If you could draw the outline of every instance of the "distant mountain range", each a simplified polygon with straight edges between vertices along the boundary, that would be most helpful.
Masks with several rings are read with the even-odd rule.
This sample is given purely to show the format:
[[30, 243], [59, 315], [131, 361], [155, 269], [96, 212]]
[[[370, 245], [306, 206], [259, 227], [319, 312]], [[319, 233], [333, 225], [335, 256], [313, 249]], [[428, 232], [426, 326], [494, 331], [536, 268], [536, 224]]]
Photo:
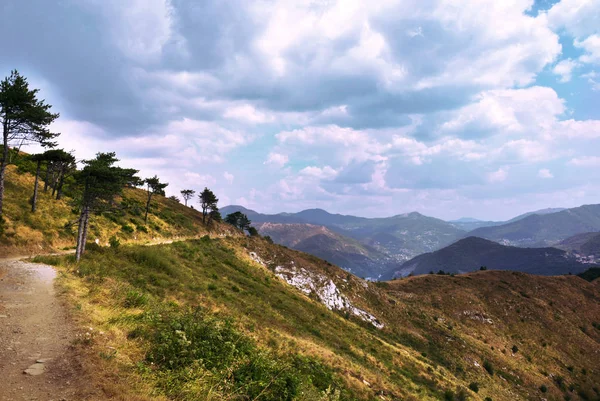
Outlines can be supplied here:
[[532, 214], [520, 219], [496, 226], [478, 228], [468, 233], [468, 235], [484, 238], [508, 245], [527, 247], [541, 247], [554, 245], [567, 238], [577, 234], [595, 231], [600, 231], [600, 205], [586, 205], [569, 209], [546, 214]]
[[[364, 277], [377, 278], [392, 265], [397, 265], [421, 253], [433, 251], [449, 244], [464, 236], [464, 231], [443, 220], [425, 216], [415, 212], [384, 218], [367, 218], [329, 213], [321, 209], [312, 209], [294, 213], [284, 213], [271, 215], [258, 213], [240, 206], [228, 206], [221, 209], [223, 215], [238, 211], [245, 213], [263, 235], [270, 235], [275, 242], [321, 257], [338, 264], [345, 269]], [[363, 247], [361, 252], [353, 252], [349, 260], [347, 249], [357, 250], [357, 243]], [[321, 231], [313, 227], [300, 227], [306, 224], [325, 228], [329, 231]], [[267, 226], [259, 223], [276, 223], [290, 226]], [[306, 234], [312, 232], [320, 237], [309, 239]]]
[[561, 208], [547, 208], [539, 210], [522, 214], [515, 217], [509, 220], [505, 221], [484, 221], [472, 218], [467, 217], [451, 221], [448, 222], [452, 224], [456, 227], [462, 229], [466, 231], [471, 231], [477, 229], [477, 228], [498, 226], [517, 221], [525, 218], [532, 215], [542, 215], [560, 212], [567, 209]]
[[402, 264], [399, 269], [385, 274], [382, 278], [390, 278], [394, 276], [405, 275], [408, 271], [415, 275], [443, 271], [449, 273], [461, 273], [478, 270], [482, 265], [491, 270], [510, 270], [542, 275], [557, 275], [571, 273], [575, 274], [585, 271], [590, 265], [579, 262], [577, 258], [563, 250], [549, 247], [543, 248], [522, 248], [502, 245], [486, 239], [470, 236], [437, 251], [420, 255]]
[[422, 254], [439, 250], [463, 238], [473, 236], [487, 239], [504, 245], [541, 248], [555, 245], [572, 256], [579, 257], [580, 262], [593, 262], [597, 259], [586, 259], [587, 255], [573, 253], [568, 244], [557, 245], [562, 241], [574, 235], [600, 230], [600, 205], [588, 205], [570, 209], [552, 208], [522, 214], [505, 222], [483, 221], [471, 218], [464, 218], [448, 222], [415, 212], [384, 218], [368, 218], [329, 213], [321, 209], [310, 209], [295, 213], [264, 214], [239, 206], [228, 206], [221, 209], [223, 215], [239, 211], [246, 214], [261, 233], [272, 237], [275, 242], [318, 256], [360, 276], [375, 279], [386, 278], [391, 270], [403, 275], [410, 273], [410, 269], [404, 262]]

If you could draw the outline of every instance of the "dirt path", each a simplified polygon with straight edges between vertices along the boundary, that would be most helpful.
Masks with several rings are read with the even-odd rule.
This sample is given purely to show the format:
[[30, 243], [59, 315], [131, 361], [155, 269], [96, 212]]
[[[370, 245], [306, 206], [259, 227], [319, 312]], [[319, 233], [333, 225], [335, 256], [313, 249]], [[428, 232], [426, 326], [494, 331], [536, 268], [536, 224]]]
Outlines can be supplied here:
[[79, 354], [71, 345], [76, 334], [65, 307], [55, 293], [53, 281], [57, 273], [51, 266], [28, 263], [12, 259], [0, 259], [0, 401], [33, 400], [43, 401], [78, 400], [86, 400], [94, 398], [91, 386], [84, 376]]

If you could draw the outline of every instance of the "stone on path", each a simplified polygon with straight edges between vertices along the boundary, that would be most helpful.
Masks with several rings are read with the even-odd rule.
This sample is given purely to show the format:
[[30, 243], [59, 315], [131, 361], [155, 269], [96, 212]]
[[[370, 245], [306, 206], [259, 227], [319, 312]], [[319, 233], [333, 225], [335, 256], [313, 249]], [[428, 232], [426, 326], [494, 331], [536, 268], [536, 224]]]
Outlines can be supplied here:
[[33, 376], [41, 375], [45, 370], [45, 365], [42, 363], [35, 363], [27, 368], [24, 372], [26, 374]]

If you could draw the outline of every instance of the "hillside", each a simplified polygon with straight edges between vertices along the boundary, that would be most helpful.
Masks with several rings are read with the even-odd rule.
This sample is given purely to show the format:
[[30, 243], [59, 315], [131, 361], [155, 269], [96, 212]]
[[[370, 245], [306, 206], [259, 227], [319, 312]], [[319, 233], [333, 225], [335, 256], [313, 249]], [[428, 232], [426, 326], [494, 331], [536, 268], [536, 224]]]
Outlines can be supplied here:
[[600, 232], [591, 232], [589, 233], [582, 233], [568, 238], [555, 245], [556, 248], [562, 249], [573, 254], [583, 262], [586, 263], [600, 263]]
[[579, 207], [542, 215], [538, 214], [530, 215], [519, 220], [498, 226], [479, 228], [469, 232], [468, 236], [475, 236], [488, 239], [508, 245], [520, 246], [539, 247], [554, 245], [563, 240], [574, 235], [594, 231], [600, 231], [600, 205], [585, 205]]
[[[363, 245], [374, 249], [386, 257], [382, 259], [369, 257], [366, 261], [362, 270], [365, 277], [378, 277], [388, 268], [390, 263], [400, 263], [420, 254], [438, 249], [453, 242], [464, 235], [464, 231], [442, 220], [425, 216], [415, 212], [386, 218], [367, 218], [329, 213], [320, 209], [305, 210], [298, 213], [284, 213], [273, 215], [261, 214], [239, 206], [228, 206], [222, 209], [224, 214], [242, 211], [255, 223], [266, 223], [293, 224], [298, 228], [298, 238], [306, 239], [304, 233], [308, 230], [300, 229], [300, 224], [323, 226], [331, 231], [340, 235], [339, 240], [344, 243], [343, 247], [351, 247], [355, 246], [351, 239], [359, 242]], [[328, 259], [340, 260], [340, 266], [357, 273], [355, 263], [346, 263], [347, 257], [338, 253], [336, 247], [341, 245], [336, 241], [323, 242], [316, 238], [304, 244], [302, 250], [317, 256], [330, 255]], [[292, 239], [293, 230], [286, 234], [288, 243], [296, 243], [300, 241]], [[333, 246], [328, 248], [328, 242]]]
[[[4, 219], [5, 217], [4, 232], [0, 237], [0, 255], [38, 253], [44, 250], [49, 251], [72, 248], [75, 244], [78, 215], [72, 204], [72, 199], [67, 196], [60, 200], [52, 199], [50, 192], [40, 191], [37, 211], [32, 214], [29, 200], [33, 191], [34, 177], [28, 173], [18, 172], [16, 166], [12, 165], [7, 168]], [[115, 236], [123, 243], [132, 242], [162, 242], [180, 238], [195, 237], [208, 232], [206, 227], [202, 225], [200, 213], [173, 200], [158, 195], [153, 197], [147, 225], [143, 221], [143, 214], [147, 192], [141, 189], [126, 188], [123, 197], [118, 200], [118, 207], [111, 213], [93, 216], [90, 225], [89, 241], [107, 245], [110, 237]], [[211, 227], [214, 232], [233, 232], [227, 225]]]
[[522, 248], [502, 245], [492, 241], [476, 237], [468, 237], [437, 251], [420, 255], [401, 265], [397, 272], [417, 274], [426, 274], [432, 271], [437, 272], [441, 270], [448, 273], [462, 273], [477, 270], [482, 266], [495, 270], [509, 270], [542, 275], [557, 275], [571, 273], [576, 274], [585, 270], [588, 266], [580, 262], [573, 256], [562, 250], [554, 248]]
[[[593, 400], [599, 397], [596, 378], [600, 372], [600, 358], [594, 355], [600, 348], [600, 293], [598, 288], [576, 276], [544, 277], [508, 272], [488, 271], [453, 277], [429, 275], [381, 283], [368, 283], [314, 257], [254, 238], [230, 238], [204, 239], [150, 247], [130, 246], [114, 249], [93, 247], [76, 269], [70, 256], [37, 258], [60, 266], [62, 285], [83, 325], [105, 333], [79, 345], [94, 360], [96, 379], [106, 393], [137, 400], [172, 399], [229, 399], [236, 392], [242, 399], [357, 400], [415, 400], [466, 399], [481, 400], [550, 399]], [[237, 352], [228, 347], [229, 340], [240, 345]]]
[[388, 257], [374, 249], [355, 240], [336, 233], [323, 226], [308, 224], [259, 223], [255, 225], [261, 235], [269, 236], [277, 243], [298, 250], [309, 253], [320, 258], [331, 262], [360, 277], [367, 277], [382, 266], [389, 262]]

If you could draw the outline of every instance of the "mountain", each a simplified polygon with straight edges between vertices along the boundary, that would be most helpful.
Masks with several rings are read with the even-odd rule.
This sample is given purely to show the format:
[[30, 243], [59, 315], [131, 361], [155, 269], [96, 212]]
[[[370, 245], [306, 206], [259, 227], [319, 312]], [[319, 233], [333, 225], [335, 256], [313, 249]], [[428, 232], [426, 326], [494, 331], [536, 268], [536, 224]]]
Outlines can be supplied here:
[[600, 231], [600, 205], [585, 205], [580, 207], [544, 214], [533, 214], [517, 220], [499, 226], [478, 228], [468, 233], [469, 236], [475, 236], [492, 240], [506, 245], [540, 247], [554, 245], [571, 236], [582, 233], [594, 231]]
[[[321, 209], [310, 209], [295, 213], [284, 213], [271, 215], [263, 214], [237, 206], [228, 206], [221, 209], [223, 215], [239, 211], [247, 211], [247, 215], [254, 223], [295, 224], [285, 228], [285, 242], [281, 234], [272, 235], [274, 241], [314, 255], [337, 261], [341, 267], [365, 277], [377, 278], [394, 263], [398, 264], [422, 253], [436, 250], [453, 242], [464, 235], [464, 231], [443, 220], [425, 216], [416, 212], [398, 215], [386, 218], [368, 218], [337, 214], [333, 214]], [[322, 237], [308, 240], [305, 233], [314, 231], [314, 227], [301, 228], [301, 224], [326, 227], [330, 231], [339, 235], [333, 240], [330, 234], [327, 239]], [[371, 251], [354, 253], [350, 259], [342, 248], [356, 247], [356, 241]], [[262, 231], [266, 235], [270, 235], [267, 231]], [[295, 235], [293, 229], [298, 230]]]
[[458, 228], [466, 231], [470, 231], [474, 230], [478, 228], [499, 226], [505, 224], [517, 221], [527, 217], [531, 215], [542, 215], [559, 212], [565, 210], [564, 208], [547, 208], [539, 210], [522, 214], [515, 217], [507, 221], [484, 221], [473, 218], [465, 217], [455, 220], [449, 222]]
[[340, 266], [360, 277], [368, 277], [380, 266], [384, 266], [391, 261], [386, 255], [367, 245], [362, 244], [356, 240], [336, 233], [325, 227], [311, 224], [285, 223], [258, 223], [254, 224], [261, 234], [272, 238], [274, 242], [311, 254]]
[[582, 263], [596, 263], [600, 264], [600, 232], [591, 232], [589, 233], [582, 233], [568, 238], [555, 245], [556, 248], [562, 249], [576, 256]]
[[464, 217], [466, 218], [461, 218], [456, 220], [448, 221], [451, 224], [457, 228], [465, 231], [469, 231], [473, 230], [477, 228], [484, 227], [499, 225], [503, 224], [503, 222], [489, 221], [484, 221], [472, 218]]
[[92, 248], [76, 269], [68, 257], [37, 258], [60, 266], [61, 289], [88, 337], [74, 344], [105, 394], [116, 394], [121, 399], [221, 400], [228, 399], [277, 401], [282, 400], [485, 400], [504, 401], [544, 399], [596, 400], [600, 359], [594, 356], [600, 346], [599, 312], [600, 287], [577, 276], [544, 277], [504, 271], [484, 271], [455, 276], [425, 275], [387, 282], [369, 283], [310, 255], [272, 244], [260, 238], [246, 238], [238, 234], [155, 246], [127, 246], [120, 248]]
[[532, 215], [543, 215], [555, 213], [560, 212], [566, 210], [566, 208], [548, 208], [544, 209], [541, 209], [536, 211], [530, 212], [525, 213], [517, 216], [505, 222], [508, 223], [516, 221], [517, 221]]
[[590, 266], [580, 262], [574, 257], [563, 250], [552, 248], [522, 248], [502, 245], [495, 242], [472, 236], [461, 240], [449, 246], [434, 252], [420, 255], [404, 263], [397, 271], [411, 272], [415, 275], [441, 271], [449, 273], [459, 273], [477, 270], [483, 265], [492, 270], [509, 270], [542, 275], [558, 275], [570, 273], [580, 273]]

